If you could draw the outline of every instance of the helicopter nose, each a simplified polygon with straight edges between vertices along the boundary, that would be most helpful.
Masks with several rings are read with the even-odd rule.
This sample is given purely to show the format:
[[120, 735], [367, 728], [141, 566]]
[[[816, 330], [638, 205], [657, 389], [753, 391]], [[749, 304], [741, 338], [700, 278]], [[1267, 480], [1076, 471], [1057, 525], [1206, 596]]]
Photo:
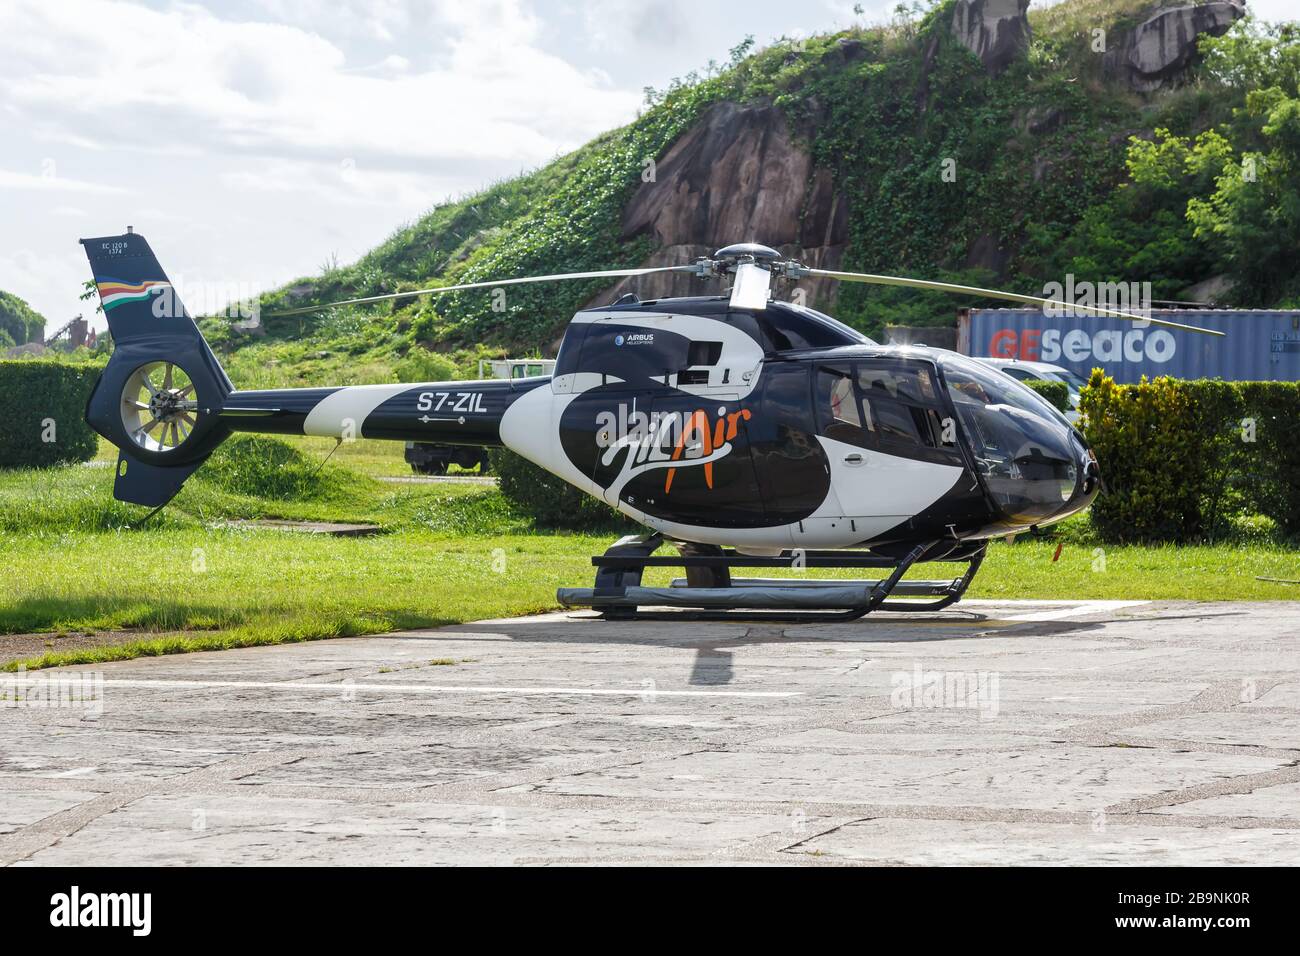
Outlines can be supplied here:
[[1101, 475], [1099, 466], [1094, 452], [1081, 441], [1078, 432], [1073, 432], [1070, 439], [1071, 448], [1078, 464], [1075, 487], [1066, 499], [1060, 511], [1051, 518], [1054, 522], [1079, 512], [1091, 504], [1101, 487]]

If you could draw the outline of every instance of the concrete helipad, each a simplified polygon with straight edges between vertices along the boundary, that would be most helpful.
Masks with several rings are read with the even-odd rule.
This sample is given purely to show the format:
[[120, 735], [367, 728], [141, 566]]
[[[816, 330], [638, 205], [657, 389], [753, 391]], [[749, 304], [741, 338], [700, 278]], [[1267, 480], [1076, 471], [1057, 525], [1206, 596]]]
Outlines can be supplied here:
[[1300, 862], [1300, 605], [1113, 602], [972, 602], [939, 616], [881, 614], [847, 625], [656, 622], [608, 623], [583, 615], [560, 614], [407, 633], [28, 673], [22, 686], [0, 684], [0, 781], [0, 864], [515, 863], [999, 863], [1294, 864]]

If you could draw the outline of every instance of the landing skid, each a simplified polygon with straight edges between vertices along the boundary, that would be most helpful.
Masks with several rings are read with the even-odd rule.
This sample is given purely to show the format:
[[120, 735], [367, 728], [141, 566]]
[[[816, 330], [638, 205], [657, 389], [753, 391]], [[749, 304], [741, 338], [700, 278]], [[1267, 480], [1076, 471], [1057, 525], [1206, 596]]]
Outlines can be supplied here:
[[[560, 588], [556, 599], [566, 607], [590, 607], [609, 619], [623, 620], [664, 618], [789, 620], [827, 622], [856, 620], [874, 611], [935, 612], [951, 606], [963, 596], [984, 558], [986, 547], [935, 541], [919, 544], [900, 559], [862, 551], [787, 551], [772, 557], [752, 556], [710, 545], [678, 544], [679, 557], [654, 555], [665, 540], [658, 534], [627, 536], [591, 561], [597, 570], [594, 588]], [[889, 568], [891, 573], [879, 579], [852, 580], [789, 578], [734, 578], [732, 568]], [[901, 581], [908, 570], [919, 561], [967, 562], [965, 574], [953, 579]], [[668, 587], [643, 587], [640, 580], [646, 567], [685, 567], [686, 577], [674, 579]], [[643, 607], [676, 609], [671, 611], [641, 611]], [[931, 598], [935, 600], [893, 600], [889, 598]]]

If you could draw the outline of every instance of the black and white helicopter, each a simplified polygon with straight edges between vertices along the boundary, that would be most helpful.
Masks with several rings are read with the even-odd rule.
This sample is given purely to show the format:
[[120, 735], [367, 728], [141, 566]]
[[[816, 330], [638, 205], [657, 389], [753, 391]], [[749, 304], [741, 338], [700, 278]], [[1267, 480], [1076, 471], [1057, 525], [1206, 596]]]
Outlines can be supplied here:
[[[1051, 525], [1089, 505], [1101, 484], [1100, 468], [1084, 439], [1052, 405], [1018, 382], [952, 351], [880, 345], [825, 314], [773, 298], [773, 285], [809, 277], [922, 288], [1038, 305], [1068, 305], [1030, 296], [923, 280], [809, 268], [763, 245], [740, 243], [687, 265], [513, 278], [346, 300], [340, 306], [530, 283], [676, 272], [732, 280], [730, 294], [642, 301], [632, 295], [573, 315], [563, 338], [553, 375], [526, 379], [236, 391], [176, 294], [143, 235], [83, 239], [116, 348], [87, 405], [87, 423], [120, 449], [114, 492], [119, 500], [158, 507], [168, 502], [221, 441], [234, 431], [507, 447], [645, 526], [595, 558], [595, 587], [560, 589], [561, 605], [595, 607], [611, 617], [628, 617], [647, 607], [727, 611], [832, 611], [841, 619], [878, 609], [938, 610], [960, 599], [978, 568], [990, 539]], [[879, 579], [734, 578], [735, 567], [881, 568]], [[930, 581], [901, 580], [912, 564], [925, 561], [965, 563], [963, 575]], [[1068, 306], [1088, 314], [1112, 316], [1192, 332], [1209, 332], [1164, 319], [1094, 307]], [[684, 567], [686, 576], [665, 587], [642, 587], [642, 571], [657, 566]], [[679, 555], [655, 555], [663, 543], [675, 545]]]

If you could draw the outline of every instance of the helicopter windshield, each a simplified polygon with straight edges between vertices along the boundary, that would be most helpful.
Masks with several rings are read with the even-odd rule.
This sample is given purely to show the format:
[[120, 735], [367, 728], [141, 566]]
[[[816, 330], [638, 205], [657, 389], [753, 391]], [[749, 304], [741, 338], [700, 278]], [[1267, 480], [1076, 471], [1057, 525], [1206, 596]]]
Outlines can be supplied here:
[[947, 387], [988, 490], [1008, 518], [1018, 525], [1032, 525], [1058, 512], [1074, 495], [1079, 486], [1080, 468], [1086, 453], [1061, 413], [1038, 394], [1012, 378], [960, 356], [946, 355], [941, 360]]

